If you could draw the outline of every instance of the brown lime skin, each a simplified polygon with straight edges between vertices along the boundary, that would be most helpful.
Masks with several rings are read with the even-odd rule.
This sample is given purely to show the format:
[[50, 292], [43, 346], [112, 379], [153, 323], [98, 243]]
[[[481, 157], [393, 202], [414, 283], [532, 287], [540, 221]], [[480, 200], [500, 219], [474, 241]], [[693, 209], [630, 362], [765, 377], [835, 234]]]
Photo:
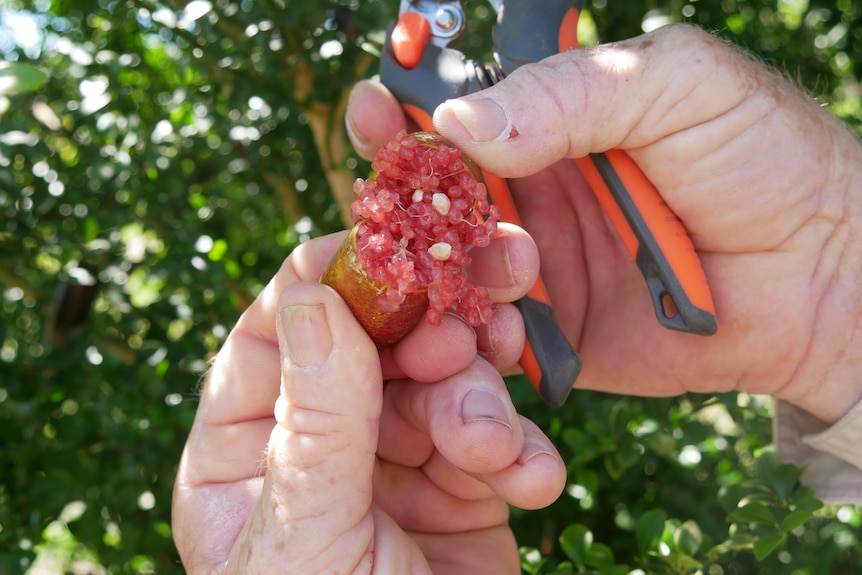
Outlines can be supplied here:
[[320, 281], [336, 290], [345, 301], [361, 325], [380, 349], [391, 346], [403, 338], [419, 323], [427, 309], [429, 301], [425, 290], [417, 291], [407, 295], [397, 312], [389, 312], [382, 310], [378, 304], [378, 299], [388, 288], [381, 283], [368, 277], [356, 251], [355, 233], [360, 224], [356, 224], [324, 271]]

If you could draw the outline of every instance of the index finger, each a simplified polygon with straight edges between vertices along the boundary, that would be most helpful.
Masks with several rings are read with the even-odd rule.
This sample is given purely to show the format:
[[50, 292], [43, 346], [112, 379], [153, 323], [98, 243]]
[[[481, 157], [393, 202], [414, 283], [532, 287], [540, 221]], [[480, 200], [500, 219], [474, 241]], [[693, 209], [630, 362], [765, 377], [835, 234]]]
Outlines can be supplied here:
[[355, 84], [351, 91], [345, 117], [346, 130], [353, 146], [363, 158], [371, 160], [379, 149], [395, 137], [398, 132], [407, 128], [407, 120], [398, 101], [380, 82], [369, 80], [361, 80]]

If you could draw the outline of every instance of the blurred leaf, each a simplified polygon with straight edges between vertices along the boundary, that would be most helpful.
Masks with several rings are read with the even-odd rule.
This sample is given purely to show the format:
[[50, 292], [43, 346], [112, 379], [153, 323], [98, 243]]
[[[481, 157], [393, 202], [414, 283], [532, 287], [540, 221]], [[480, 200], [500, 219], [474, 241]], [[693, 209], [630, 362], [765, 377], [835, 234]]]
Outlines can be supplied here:
[[612, 452], [605, 457], [605, 466], [610, 476], [616, 480], [620, 479], [626, 471], [636, 464], [640, 460], [641, 453], [637, 445], [632, 442], [627, 440], [622, 440]]
[[228, 245], [226, 241], [222, 239], [219, 239], [214, 241], [212, 248], [208, 253], [208, 257], [210, 260], [215, 262], [220, 261], [223, 259], [228, 250]]
[[599, 568], [596, 575], [630, 575], [632, 569], [628, 566], [623, 564], [615, 564]]
[[766, 485], [770, 485], [775, 476], [776, 469], [780, 466], [774, 450], [766, 450], [759, 454], [757, 458], [754, 462], [754, 475], [757, 480]]
[[703, 542], [703, 535], [698, 524], [691, 519], [682, 523], [678, 529], [674, 532], [674, 539], [675, 549], [689, 555], [695, 555], [699, 550]]
[[706, 552], [707, 557], [715, 558], [720, 555], [731, 552], [737, 552], [752, 549], [753, 544], [756, 539], [753, 535], [746, 533], [741, 534], [737, 532], [729, 538], [715, 546]]
[[718, 500], [724, 509], [729, 513], [739, 507], [739, 502], [746, 496], [746, 491], [740, 484], [736, 483], [731, 485], [722, 486], [718, 495]]
[[577, 565], [586, 565], [588, 550], [592, 542], [592, 535], [589, 529], [583, 525], [577, 524], [573, 524], [565, 528], [561, 534], [559, 539], [562, 549], [569, 559]]
[[659, 455], [666, 458], [672, 457], [676, 452], [678, 448], [678, 442], [671, 434], [665, 433], [657, 433], [650, 437], [649, 444], [650, 448], [654, 450]]
[[741, 507], [729, 515], [733, 520], [743, 522], [770, 525], [774, 525], [776, 520], [773, 514], [767, 507], [760, 503], [750, 503]]
[[671, 553], [668, 557], [663, 557], [664, 561], [670, 565], [675, 573], [690, 573], [702, 567], [702, 562], [691, 556], [683, 553]]
[[781, 529], [789, 532], [803, 525], [813, 517], [813, 512], [806, 510], [797, 509], [788, 514], [781, 522]]
[[553, 571], [549, 572], [549, 575], [572, 575], [576, 572], [571, 563], [567, 562], [563, 562], [554, 569]]
[[35, 91], [44, 85], [48, 80], [47, 74], [30, 65], [18, 63], [4, 62], [0, 61], [0, 96], [6, 96], [22, 94]]
[[780, 498], [785, 500], [789, 498], [800, 477], [801, 471], [797, 466], [790, 464], [784, 464], [776, 466], [773, 470], [770, 484]]
[[641, 556], [646, 556], [648, 552], [654, 549], [662, 534], [667, 516], [667, 514], [661, 509], [654, 509], [646, 512], [638, 518], [636, 525], [636, 538], [638, 550]]
[[543, 557], [540, 551], [534, 548], [522, 547], [518, 549], [521, 559], [521, 568], [523, 572], [531, 574], [537, 573], [541, 573], [545, 564], [547, 563], [547, 558]]
[[601, 543], [591, 543], [586, 550], [585, 564], [591, 567], [598, 568], [611, 567], [614, 563], [614, 554], [610, 547]]
[[824, 506], [823, 502], [818, 499], [814, 491], [809, 488], [799, 488], [793, 495], [792, 499], [793, 507], [797, 510], [814, 512], [820, 509]]
[[778, 536], [762, 537], [755, 541], [753, 548], [755, 556], [760, 562], [767, 557], [786, 541], [786, 536], [782, 535]]

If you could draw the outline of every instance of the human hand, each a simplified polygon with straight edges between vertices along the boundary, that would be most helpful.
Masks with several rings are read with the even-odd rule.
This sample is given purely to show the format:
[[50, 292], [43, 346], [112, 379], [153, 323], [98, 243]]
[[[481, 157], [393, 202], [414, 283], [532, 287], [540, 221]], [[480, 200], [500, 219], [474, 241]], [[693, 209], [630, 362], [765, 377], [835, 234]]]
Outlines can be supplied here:
[[[448, 314], [438, 328], [422, 323], [397, 346], [379, 354], [336, 292], [316, 282], [345, 234], [338, 234], [305, 242], [290, 255], [280, 271], [240, 319], [214, 361], [203, 388], [198, 411], [179, 468], [173, 500], [173, 533], [188, 574], [324, 573], [520, 573], [517, 547], [508, 525], [508, 503], [525, 508], [547, 506], [562, 492], [566, 470], [554, 447], [535, 425], [516, 414], [499, 373], [515, 365], [523, 344], [523, 323], [512, 304], [497, 303], [493, 323], [478, 331]], [[501, 224], [502, 235], [485, 248], [473, 251], [472, 279], [487, 286], [496, 302], [507, 302], [522, 296], [538, 275], [538, 257], [532, 240], [521, 230]]]
[[[563, 328], [584, 359], [584, 368], [575, 386], [629, 394], [655, 395], [736, 390], [772, 394], [832, 423], [862, 396], [862, 343], [860, 210], [862, 179], [862, 147], [857, 139], [811, 99], [737, 50], [693, 27], [678, 24], [625, 42], [568, 52], [522, 68], [492, 88], [440, 106], [434, 116], [435, 128], [486, 170], [509, 179], [524, 225], [536, 240], [542, 259], [542, 275]], [[706, 338], [661, 329], [643, 280], [571, 159], [614, 148], [626, 150], [685, 224], [700, 255], [713, 292], [719, 324], [717, 335]], [[406, 124], [395, 99], [378, 85], [365, 81], [355, 88], [348, 110], [347, 129], [358, 151], [367, 157]]]

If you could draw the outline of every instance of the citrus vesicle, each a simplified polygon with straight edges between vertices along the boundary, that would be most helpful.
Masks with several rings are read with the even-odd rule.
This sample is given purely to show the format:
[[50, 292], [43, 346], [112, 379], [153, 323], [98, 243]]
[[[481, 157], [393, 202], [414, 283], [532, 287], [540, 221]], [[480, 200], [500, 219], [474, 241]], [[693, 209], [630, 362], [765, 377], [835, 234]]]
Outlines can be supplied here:
[[434, 132], [402, 133], [379, 151], [372, 164], [376, 177], [357, 180], [353, 187], [357, 197], [350, 208], [356, 224], [320, 279], [338, 291], [371, 337], [381, 347], [392, 344], [411, 330], [424, 314], [429, 325], [438, 325], [445, 311], [450, 310], [464, 317], [470, 325], [477, 326], [491, 321], [492, 303], [486, 288], [474, 283], [466, 273], [471, 263], [470, 249], [488, 245], [498, 229], [499, 210], [491, 204], [479, 168]]

